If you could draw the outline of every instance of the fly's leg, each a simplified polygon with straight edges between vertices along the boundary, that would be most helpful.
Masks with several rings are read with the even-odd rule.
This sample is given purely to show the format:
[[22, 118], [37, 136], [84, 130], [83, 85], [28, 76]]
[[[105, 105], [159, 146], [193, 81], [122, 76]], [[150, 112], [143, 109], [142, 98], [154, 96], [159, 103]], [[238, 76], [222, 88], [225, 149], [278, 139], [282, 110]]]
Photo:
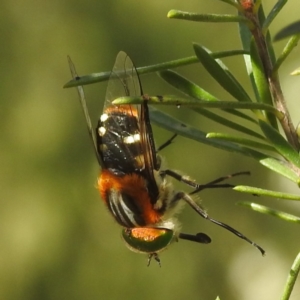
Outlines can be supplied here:
[[160, 268], [161, 266], [161, 262], [157, 253], [152, 253], [148, 255], [148, 261], [147, 265], [149, 268], [152, 258], [154, 258], [154, 259], [158, 264]]
[[234, 173], [229, 175], [218, 178], [205, 184], [199, 184], [193, 180], [191, 180], [189, 176], [183, 175], [178, 173], [178, 172], [168, 169], [167, 169], [160, 172], [161, 176], [163, 177], [167, 175], [173, 178], [190, 186], [195, 189], [195, 190], [190, 193], [190, 195], [197, 193], [205, 189], [210, 188], [231, 188], [236, 186], [234, 185], [225, 183], [219, 184], [219, 183], [236, 176], [245, 175], [250, 175], [250, 172], [247, 171]]
[[165, 148], [170, 145], [177, 136], [177, 134], [174, 134], [173, 136], [164, 143], [161, 145], [156, 149], [156, 153], [157, 153]]
[[187, 240], [195, 242], [204, 244], [208, 244], [211, 243], [211, 238], [207, 235], [204, 233], [198, 233], [194, 235], [190, 234], [183, 233], [179, 233], [178, 237], [181, 239]]
[[183, 192], [179, 192], [174, 195], [172, 202], [174, 204], [178, 201], [182, 199], [183, 200], [191, 206], [200, 216], [225, 229], [233, 233], [233, 234], [246, 241], [258, 249], [261, 253], [263, 255], [265, 254], [265, 250], [261, 247], [249, 239], [244, 235], [232, 227], [226, 224], [212, 218], [207, 214], [205, 210], [198, 205], [191, 197], [191, 196]]

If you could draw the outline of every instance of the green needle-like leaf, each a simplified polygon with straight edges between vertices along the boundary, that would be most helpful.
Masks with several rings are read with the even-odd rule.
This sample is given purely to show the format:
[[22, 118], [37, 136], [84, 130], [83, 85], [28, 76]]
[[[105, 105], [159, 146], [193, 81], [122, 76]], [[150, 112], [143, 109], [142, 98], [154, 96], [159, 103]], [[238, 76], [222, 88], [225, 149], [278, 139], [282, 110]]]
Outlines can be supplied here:
[[297, 76], [299, 76], [300, 74], [300, 68], [298, 68], [294, 70], [290, 75]]
[[[277, 160], [274, 158], [270, 157], [265, 154], [247, 147], [242, 147], [233, 143], [224, 141], [219, 141], [206, 138], [207, 133], [201, 131], [185, 124], [178, 120], [158, 110], [153, 107], [149, 107], [151, 120], [159, 126], [165, 129], [183, 136], [197, 141], [206, 144], [225, 150], [242, 154], [255, 159], [260, 162], [264, 161], [269, 160], [269, 165], [272, 165], [274, 170], [276, 170], [275, 163], [271, 164], [271, 160]], [[281, 167], [280, 172], [285, 173], [281, 170], [285, 170], [283, 165]]]
[[[153, 65], [142, 67], [138, 67], [137, 70], [139, 75], [142, 75], [155, 72], [178, 67], [182, 66], [191, 65], [189, 64], [199, 63], [197, 56], [193, 56], [170, 61]], [[75, 80], [71, 80], [64, 85], [64, 88], [67, 88], [91, 84], [108, 80], [111, 74], [111, 70], [107, 72], [95, 73], [87, 75], [81, 76]], [[211, 53], [212, 58], [220, 58], [229, 57], [237, 55], [245, 55], [250, 53], [243, 50], [232, 50], [228, 51], [223, 51]]]
[[292, 51], [297, 45], [299, 41], [300, 37], [300, 33], [296, 35], [291, 37], [278, 58], [274, 67], [273, 72], [273, 73], [277, 72], [281, 65], [286, 59]]
[[[276, 58], [270, 33], [266, 26], [264, 31], [262, 30], [264, 34], [267, 48], [272, 64], [273, 66], [275, 63]], [[263, 27], [266, 21], [266, 17], [264, 11], [264, 9], [262, 5], [259, 6], [258, 14], [259, 20], [261, 27]], [[263, 0], [259, 0], [261, 1]], [[282, 0], [278, 0], [280, 1]]]
[[300, 21], [297, 21], [285, 27], [276, 34], [274, 38], [274, 41], [277, 41], [293, 35], [299, 34], [300, 32]]
[[[165, 129], [183, 136], [197, 141], [214, 147], [232, 152], [236, 152], [249, 156], [254, 157], [248, 153], [246, 148], [244, 149], [232, 143], [224, 141], [211, 140], [206, 138], [206, 133], [187, 125], [176, 119], [152, 107], [149, 107], [151, 120], [159, 126]], [[263, 155], [262, 153], [257, 155]]]
[[149, 107], [151, 120], [159, 126], [165, 129], [183, 136], [197, 141], [203, 143], [210, 145], [214, 147], [233, 152], [236, 152], [253, 158], [258, 161], [263, 165], [268, 168], [284, 176], [300, 185], [300, 180], [298, 176], [292, 171], [286, 163], [253, 149], [245, 147], [242, 147], [232, 143], [224, 141], [219, 141], [206, 138], [207, 133], [203, 132], [199, 130], [182, 123], [182, 122], [152, 107]]
[[294, 223], [300, 223], [300, 218], [296, 216], [277, 210], [270, 208], [266, 206], [261, 205], [256, 203], [244, 201], [236, 203], [239, 205], [244, 206], [251, 209], [251, 210], [264, 214], [273, 216], [278, 218], [282, 220]]
[[229, 93], [235, 98], [239, 101], [244, 102], [252, 102], [251, 99], [243, 88], [239, 83], [234, 77], [225, 65], [219, 60], [213, 59], [209, 53], [209, 51], [202, 46], [194, 43], [194, 50], [201, 63], [214, 79]]
[[240, 8], [240, 5], [233, 0], [220, 0], [218, 1], [224, 2], [228, 4], [233, 6], [238, 9]]
[[209, 138], [225, 140], [242, 145], [251, 146], [249, 147], [257, 148], [262, 150], [273, 151], [273, 152], [276, 151], [272, 146], [262, 143], [247, 139], [227, 134], [217, 133], [208, 133], [206, 137]]
[[265, 20], [263, 24], [263, 30], [265, 33], [268, 29], [270, 25], [275, 18], [282, 9], [287, 2], [287, 0], [278, 0], [274, 6]]
[[196, 84], [190, 81], [176, 72], [171, 70], [166, 70], [158, 73], [158, 75], [168, 83], [177, 89], [184, 94], [197, 99], [205, 101], [218, 101], [218, 99], [214, 96], [208, 92], [206, 91]]
[[216, 22], [220, 23], [229, 22], [233, 22], [237, 23], [238, 22], [242, 22], [249, 23], [249, 20], [244, 17], [235, 15], [219, 14], [200, 14], [188, 12], [177, 10], [170, 10], [167, 15], [168, 18], [176, 19], [180, 19], [189, 21], [204, 22]]
[[281, 113], [275, 108], [269, 105], [261, 103], [245, 102], [223, 101], [204, 101], [198, 100], [194, 98], [181, 98], [177, 96], [169, 95], [164, 96], [135, 96], [131, 97], [127, 96], [118, 98], [111, 102], [115, 105], [134, 104], [142, 104], [146, 99], [149, 104], [173, 105], [177, 106], [198, 107], [216, 108], [233, 109], [259, 109], [268, 111], [272, 112], [278, 116], [278, 117], [282, 117]]
[[[261, 101], [260, 100], [263, 94], [262, 91], [263, 91], [261, 86], [261, 89], [259, 93], [258, 88], [256, 85], [256, 80], [260, 79], [259, 78], [255, 78], [253, 73], [253, 69], [251, 57], [245, 55], [244, 57], [245, 63], [247, 70], [247, 72], [251, 82], [252, 88], [255, 94], [257, 101]], [[252, 38], [253, 38], [248, 26], [247, 25], [243, 23], [239, 23], [240, 37], [242, 42], [243, 48], [246, 51], [250, 51], [251, 46], [252, 42]], [[269, 51], [269, 53], [272, 60], [274, 55], [273, 50], [271, 46], [269, 46], [270, 41], [269, 34], [267, 31], [267, 40]], [[262, 6], [260, 6], [259, 11], [260, 22], [264, 22], [265, 18], [264, 17], [264, 13], [262, 9]], [[256, 110], [256, 114], [259, 119], [265, 119], [265, 116], [261, 113], [257, 111]]]
[[257, 124], [257, 120], [254, 119], [246, 114], [243, 113], [237, 110], [225, 109], [221, 109], [224, 111], [238, 117], [246, 120], [251, 122], [255, 124]]
[[[243, 23], [239, 23], [240, 38], [241, 38], [242, 43], [243, 47], [245, 50], [250, 52], [250, 47], [252, 36], [250, 31], [248, 27]], [[252, 87], [256, 97], [256, 99], [259, 99], [259, 94], [257, 90], [256, 85], [253, 74], [251, 57], [247, 55], [244, 55], [244, 59], [248, 75], [250, 79]]]
[[290, 165], [284, 161], [281, 161], [277, 159], [270, 157], [261, 157], [261, 159], [258, 159], [261, 164], [271, 170], [285, 177], [294, 182], [299, 186], [300, 186], [300, 177], [292, 170]]
[[260, 120], [259, 123], [261, 128], [265, 135], [274, 146], [280, 154], [297, 167], [300, 168], [300, 158], [298, 153], [294, 149], [283, 137], [280, 133], [268, 124], [267, 123]]
[[272, 105], [272, 98], [269, 89], [268, 83], [264, 73], [264, 69], [259, 56], [257, 52], [257, 49], [253, 39], [251, 39], [250, 55], [251, 59], [252, 68], [252, 72], [256, 87], [257, 87], [259, 97], [257, 98], [258, 102], [268, 103], [266, 104]]
[[299, 252], [295, 260], [294, 261], [288, 276], [285, 287], [284, 288], [283, 294], [280, 300], [289, 300], [294, 287], [296, 281], [300, 270], [300, 254]]
[[[158, 73], [160, 77], [170, 84], [172, 86], [179, 90], [180, 92], [185, 94], [191, 97], [206, 101], [218, 101], [220, 100], [200, 87], [196, 84], [190, 81], [184, 77], [175, 72], [171, 70], [165, 70], [167, 71], [162, 71]], [[245, 114], [235, 110], [225, 109], [221, 109], [229, 113], [255, 123], [258, 123], [254, 119]]]
[[245, 134], [247, 134], [253, 137], [265, 140], [264, 136], [246, 127], [234, 122], [229, 119], [225, 118], [211, 112], [211, 111], [201, 108], [194, 108], [193, 110], [210, 119], [218, 123], [235, 130]]
[[300, 201], [300, 195], [290, 194], [285, 193], [277, 192], [270, 190], [262, 189], [254, 187], [239, 185], [241, 186], [236, 186], [233, 188], [234, 190], [246, 193], [253, 194], [261, 196], [265, 196], [272, 197], [278, 199], [283, 199], [296, 201]]
[[[257, 100], [262, 103], [268, 104], [272, 106], [273, 102], [269, 87], [269, 85], [267, 79], [265, 75], [264, 68], [261, 62], [261, 60], [258, 54], [256, 46], [253, 39], [251, 39], [250, 55], [251, 59], [252, 69], [252, 75], [255, 83], [257, 94]], [[264, 114], [268, 120], [272, 125], [275, 128], [277, 128], [277, 123], [276, 119], [274, 115], [267, 112], [264, 113]]]

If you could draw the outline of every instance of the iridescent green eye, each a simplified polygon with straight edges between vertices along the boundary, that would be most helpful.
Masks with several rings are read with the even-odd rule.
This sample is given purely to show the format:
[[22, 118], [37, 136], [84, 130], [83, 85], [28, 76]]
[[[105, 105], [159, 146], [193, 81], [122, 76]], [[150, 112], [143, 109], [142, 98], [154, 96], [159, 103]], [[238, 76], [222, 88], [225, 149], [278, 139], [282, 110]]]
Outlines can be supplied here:
[[144, 253], [150, 254], [159, 252], [165, 249], [174, 239], [176, 240], [175, 234], [173, 230], [164, 228], [139, 227], [137, 228], [124, 228], [122, 231], [122, 236], [127, 245], [129, 249], [135, 252]]

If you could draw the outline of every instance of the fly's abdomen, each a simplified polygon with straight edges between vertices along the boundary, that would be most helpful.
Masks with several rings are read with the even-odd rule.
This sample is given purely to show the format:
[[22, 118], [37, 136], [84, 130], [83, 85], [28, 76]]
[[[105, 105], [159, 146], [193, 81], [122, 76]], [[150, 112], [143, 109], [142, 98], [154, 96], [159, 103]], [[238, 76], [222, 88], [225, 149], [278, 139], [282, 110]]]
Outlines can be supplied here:
[[121, 225], [128, 228], [139, 227], [155, 224], [161, 221], [161, 217], [162, 213], [158, 210], [155, 209], [151, 203], [145, 179], [141, 176], [135, 173], [124, 175], [122, 176], [114, 174], [108, 170], [103, 170], [98, 180], [98, 188], [102, 198], [117, 222]]

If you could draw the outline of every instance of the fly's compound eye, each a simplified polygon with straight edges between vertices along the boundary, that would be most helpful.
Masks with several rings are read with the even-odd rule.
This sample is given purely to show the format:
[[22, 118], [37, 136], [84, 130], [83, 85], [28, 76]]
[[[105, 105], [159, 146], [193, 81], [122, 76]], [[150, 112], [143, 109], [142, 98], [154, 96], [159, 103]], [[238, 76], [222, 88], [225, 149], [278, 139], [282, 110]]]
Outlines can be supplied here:
[[174, 240], [176, 241], [177, 239], [174, 231], [170, 229], [164, 228], [139, 227], [137, 228], [124, 228], [122, 231], [122, 236], [129, 249], [135, 252], [140, 253], [147, 253], [145, 254], [157, 253], [163, 250]]

